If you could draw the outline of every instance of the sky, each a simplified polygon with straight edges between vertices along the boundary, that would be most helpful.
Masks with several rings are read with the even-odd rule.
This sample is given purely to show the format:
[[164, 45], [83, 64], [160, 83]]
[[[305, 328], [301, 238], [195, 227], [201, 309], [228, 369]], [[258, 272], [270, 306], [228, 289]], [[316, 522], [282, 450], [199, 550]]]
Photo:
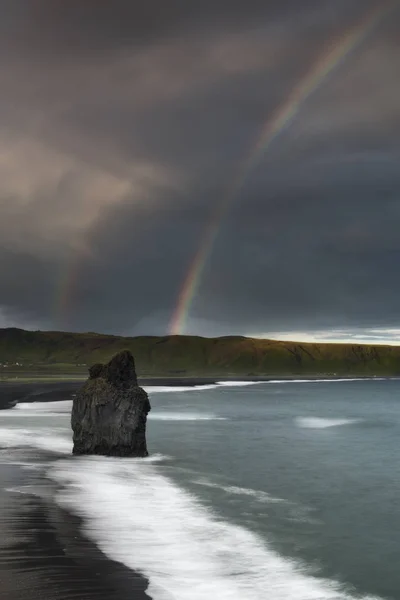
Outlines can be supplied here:
[[[400, 2], [377, 0], [137, 0], [0, 0], [0, 327], [100, 332], [127, 335], [239, 335], [307, 340], [400, 342]], [[284, 119], [274, 135], [269, 133], [283, 111]]]

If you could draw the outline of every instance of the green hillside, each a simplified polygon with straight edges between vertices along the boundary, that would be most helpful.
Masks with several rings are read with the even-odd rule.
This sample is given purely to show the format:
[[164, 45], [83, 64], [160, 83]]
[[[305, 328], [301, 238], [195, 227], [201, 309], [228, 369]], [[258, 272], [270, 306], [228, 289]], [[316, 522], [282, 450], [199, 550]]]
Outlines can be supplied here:
[[80, 333], [28, 331], [12, 328], [0, 329], [0, 376], [11, 372], [16, 373], [83, 374], [87, 372], [87, 365], [108, 360], [113, 354], [122, 349], [130, 349], [134, 355], [139, 376], [223, 376], [240, 375], [244, 376], [293, 375], [400, 375], [400, 347], [344, 344], [318, 344], [287, 342], [236, 337], [205, 338], [192, 336], [140, 337], [130, 338], [88, 333]]

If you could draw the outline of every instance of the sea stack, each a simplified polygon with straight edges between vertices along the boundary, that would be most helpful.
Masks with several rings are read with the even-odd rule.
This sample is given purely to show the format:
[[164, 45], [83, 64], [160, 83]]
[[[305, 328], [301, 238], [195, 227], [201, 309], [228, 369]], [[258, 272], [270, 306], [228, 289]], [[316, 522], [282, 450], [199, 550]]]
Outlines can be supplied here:
[[71, 419], [71, 424], [73, 432], [73, 454], [80, 455], [97, 455], [127, 457], [144, 457], [148, 455], [145, 435], [147, 415], [151, 408], [147, 394], [142, 388], [138, 386], [134, 360], [130, 351], [122, 351], [114, 356], [108, 364], [95, 364], [89, 370], [89, 378], [74, 398]]

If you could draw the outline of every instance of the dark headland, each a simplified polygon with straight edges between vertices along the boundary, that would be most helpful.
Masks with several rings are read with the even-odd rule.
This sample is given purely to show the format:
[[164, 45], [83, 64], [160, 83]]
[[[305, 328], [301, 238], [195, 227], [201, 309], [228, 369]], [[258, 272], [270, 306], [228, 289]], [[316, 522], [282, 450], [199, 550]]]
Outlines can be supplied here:
[[170, 385], [183, 380], [195, 383], [219, 379], [247, 379], [285, 377], [347, 377], [400, 376], [400, 346], [282, 342], [274, 340], [249, 338], [236, 336], [213, 338], [206, 338], [195, 336], [163, 336], [120, 337], [100, 334], [39, 331], [29, 331], [13, 328], [0, 329], [0, 379], [31, 377], [36, 378], [86, 378], [88, 365], [95, 363], [107, 363], [117, 352], [127, 349], [135, 356], [137, 370], [141, 375], [140, 385], [166, 382]]

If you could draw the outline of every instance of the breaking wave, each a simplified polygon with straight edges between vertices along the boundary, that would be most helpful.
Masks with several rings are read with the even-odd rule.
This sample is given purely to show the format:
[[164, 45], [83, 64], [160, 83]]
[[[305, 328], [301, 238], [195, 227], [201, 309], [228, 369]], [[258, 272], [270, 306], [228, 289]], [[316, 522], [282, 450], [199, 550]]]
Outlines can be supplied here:
[[175, 412], [167, 411], [163, 412], [159, 411], [153, 411], [149, 413], [148, 418], [150, 420], [173, 421], [202, 421], [227, 420], [226, 417], [221, 417], [214, 414], [201, 413], [179, 412]]
[[279, 384], [286, 383], [284, 384], [297, 383], [339, 383], [343, 382], [366, 381], [382, 381], [387, 378], [381, 378], [375, 377], [365, 378], [367, 377], [361, 378], [339, 378], [317, 379], [279, 379], [266, 381], [265, 383], [274, 384]]
[[48, 415], [54, 416], [55, 415], [66, 414], [70, 415], [72, 408], [72, 400], [62, 400], [64, 401], [42, 402], [29, 402], [31, 403], [22, 402], [15, 405], [12, 409], [1, 411], [0, 416], [25, 416], [34, 417], [32, 416], [42, 417]]
[[330, 418], [308, 417], [296, 417], [295, 422], [298, 427], [305, 428], [321, 429], [340, 426], [353, 424], [357, 423], [361, 421], [360, 419], [352, 418]]
[[248, 496], [253, 498], [259, 502], [275, 503], [279, 503], [286, 502], [286, 500], [272, 496], [266, 492], [261, 490], [257, 490], [250, 488], [245, 488], [237, 486], [231, 485], [223, 485], [212, 482], [206, 479], [200, 479], [196, 480], [193, 480], [192, 483], [202, 486], [221, 490], [229, 494]]
[[[26, 403], [22, 403], [9, 410], [1, 411], [1, 416], [8, 417], [35, 417], [39, 418], [48, 417], [58, 417], [63, 416], [69, 419], [72, 408], [72, 401], [58, 401], [60, 402]], [[168, 410], [162, 411], [154, 409], [148, 415], [148, 420], [161, 421], [198, 421], [225, 420], [227, 419], [212, 413], [173, 411]]]
[[201, 391], [213, 389], [217, 388], [219, 386], [216, 384], [203, 384], [205, 385], [181, 386], [143, 386], [146, 392], [150, 394], [161, 393], [180, 392], [197, 391]]
[[265, 382], [261, 381], [218, 381], [217, 384], [218, 386], [233, 387], [242, 387], [247, 386], [258, 385]]
[[72, 451], [72, 444], [71, 435], [58, 433], [56, 428], [41, 428], [35, 429], [5, 428], [0, 428], [0, 448], [11, 448], [30, 447], [46, 451], [64, 454], [70, 454]]
[[149, 594], [156, 600], [208, 600], [213, 597], [222, 600], [264, 600], [268, 597], [278, 600], [343, 600], [351, 598], [337, 583], [311, 575], [297, 562], [284, 558], [274, 551], [257, 535], [245, 528], [220, 519], [189, 493], [175, 484], [171, 479], [161, 474], [156, 466], [143, 462], [129, 463], [120, 459], [95, 458], [59, 461], [48, 473], [62, 487], [56, 498], [59, 504], [83, 518], [85, 532], [108, 557], [142, 573], [149, 581]]

